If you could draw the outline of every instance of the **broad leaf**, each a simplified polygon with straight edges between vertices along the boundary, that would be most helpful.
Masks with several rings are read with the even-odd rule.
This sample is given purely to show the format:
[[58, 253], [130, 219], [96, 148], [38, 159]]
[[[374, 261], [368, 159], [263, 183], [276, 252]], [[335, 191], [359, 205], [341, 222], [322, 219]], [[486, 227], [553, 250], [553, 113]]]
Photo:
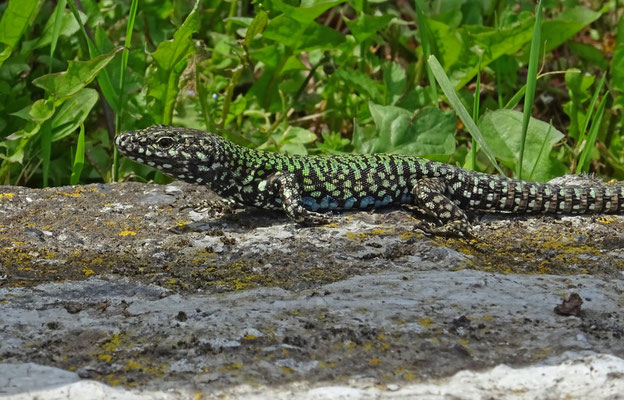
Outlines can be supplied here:
[[[52, 13], [47, 21], [42, 33], [35, 39], [24, 43], [24, 49], [27, 51], [42, 48], [51, 44], [55, 36], [55, 26], [58, 15], [59, 21], [58, 34], [61, 36], [68, 37], [75, 34], [80, 28], [80, 26], [69, 10], [57, 6]], [[82, 23], [86, 23], [88, 17], [83, 13], [79, 12]]]
[[358, 71], [340, 69], [334, 73], [335, 78], [345, 81], [351, 89], [366, 95], [370, 99], [378, 102], [382, 102], [380, 84], [372, 79], [367, 75]]
[[90, 83], [97, 75], [115, 56], [124, 47], [118, 46], [110, 52], [93, 58], [87, 61], [70, 61], [67, 71], [45, 75], [33, 80], [33, 84], [45, 90], [57, 99], [60, 99], [71, 96]]
[[10, 55], [13, 49], [19, 41], [25, 31], [35, 18], [44, 0], [10, 0], [7, 8], [0, 21], [0, 67]]
[[533, 17], [528, 13], [521, 13], [519, 21], [507, 26], [496, 28], [472, 25], [465, 25], [457, 29], [452, 29], [443, 23], [429, 19], [427, 22], [432, 34], [434, 53], [440, 55], [442, 64], [454, 88], [459, 89], [471, 80], [478, 72], [480, 62], [482, 69], [500, 56], [514, 54], [531, 40], [533, 32]]
[[416, 155], [444, 155], [451, 154], [455, 148], [455, 140], [454, 136], [456, 124], [456, 118], [452, 111], [446, 111], [431, 107], [422, 109], [415, 115], [404, 109], [392, 106], [385, 106], [369, 103], [370, 111], [376, 125], [376, 137], [364, 144], [362, 150], [369, 153], [396, 153]]
[[302, 23], [309, 23], [313, 21], [328, 9], [346, 1], [347, 0], [302, 0], [300, 7], [294, 7], [285, 3], [280, 0], [272, 0], [271, 4], [275, 10], [282, 11], [285, 15]]
[[[479, 127], [488, 145], [493, 151], [496, 158], [512, 169], [515, 169], [519, 159], [523, 113], [513, 110], [497, 110], [486, 113], [479, 122]], [[526, 139], [522, 176], [538, 181], [544, 181], [550, 179], [553, 175], [553, 171], [560, 166], [548, 158], [553, 145], [563, 139], [563, 134], [548, 124], [532, 117], [529, 123]]]
[[52, 131], [52, 142], [59, 140], [73, 133], [85, 120], [91, 110], [99, 98], [98, 92], [90, 88], [84, 88], [73, 96], [64, 101], [55, 114], [51, 121]]
[[375, 36], [378, 31], [386, 27], [394, 17], [393, 15], [373, 16], [361, 13], [356, 20], [352, 20], [344, 19], [351, 32], [358, 42], [362, 42], [367, 39]]
[[567, 8], [551, 20], [546, 20], [542, 25], [542, 39], [545, 44], [545, 51], [548, 52], [557, 47], [573, 36], [582, 29], [599, 18], [602, 14], [602, 11], [597, 12], [582, 6], [575, 6], [577, 7]]
[[337, 31], [314, 22], [304, 24], [296, 20], [285, 15], [280, 15], [269, 22], [263, 34], [263, 37], [270, 39], [290, 48], [300, 50], [323, 49], [332, 49], [344, 41], [344, 36]]

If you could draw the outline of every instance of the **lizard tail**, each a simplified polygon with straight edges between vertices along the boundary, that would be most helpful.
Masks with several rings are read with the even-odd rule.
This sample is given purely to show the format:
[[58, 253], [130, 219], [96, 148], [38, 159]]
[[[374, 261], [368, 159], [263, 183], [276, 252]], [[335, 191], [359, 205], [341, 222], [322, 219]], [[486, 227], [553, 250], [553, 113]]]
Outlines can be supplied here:
[[474, 210], [496, 212], [508, 212], [533, 214], [544, 213], [567, 214], [591, 214], [595, 213], [612, 214], [624, 213], [624, 184], [609, 185], [597, 183], [565, 185], [524, 181], [501, 177], [494, 177], [475, 173], [465, 177], [455, 194], [460, 201], [460, 207]]

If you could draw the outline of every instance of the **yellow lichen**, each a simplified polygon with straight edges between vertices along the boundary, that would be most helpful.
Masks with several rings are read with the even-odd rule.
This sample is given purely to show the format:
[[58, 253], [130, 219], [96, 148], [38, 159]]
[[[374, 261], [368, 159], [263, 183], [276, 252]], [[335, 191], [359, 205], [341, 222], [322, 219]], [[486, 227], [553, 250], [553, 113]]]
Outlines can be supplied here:
[[235, 372], [242, 369], [243, 367], [244, 366], [240, 363], [231, 363], [220, 367], [220, 370], [223, 372]]
[[141, 369], [141, 365], [138, 363], [132, 360], [129, 360], [124, 367], [124, 370], [128, 371], [129, 370], [136, 370]]
[[132, 235], [132, 236], [136, 235], [136, 232], [128, 230], [125, 230], [121, 232], [120, 231], [119, 236], [125, 236]]

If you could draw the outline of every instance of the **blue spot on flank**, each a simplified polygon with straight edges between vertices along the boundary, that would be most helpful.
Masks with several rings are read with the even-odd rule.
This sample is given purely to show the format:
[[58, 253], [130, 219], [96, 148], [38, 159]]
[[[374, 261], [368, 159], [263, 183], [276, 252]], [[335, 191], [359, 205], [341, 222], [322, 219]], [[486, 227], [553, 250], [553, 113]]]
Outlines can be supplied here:
[[375, 203], [375, 199], [371, 196], [366, 196], [360, 201], [360, 205], [359, 208], [364, 209], [369, 207]]
[[338, 208], [338, 204], [336, 200], [333, 197], [329, 196], [324, 196], [319, 205], [320, 209], [325, 210], [334, 210]]
[[357, 200], [353, 197], [351, 197], [347, 199], [344, 204], [343, 207], [345, 210], [348, 210], [352, 208], [356, 201]]
[[381, 200], [375, 200], [375, 208], [382, 207], [387, 205], [391, 203], [392, 199], [391, 196], [387, 195]]
[[324, 197], [322, 203], [323, 205], [326, 200], [327, 202], [327, 206], [326, 208], [330, 210], [336, 210], [338, 207], [338, 203], [334, 198], [330, 196], [326, 196], [325, 199]]
[[400, 200], [401, 203], [406, 204], [411, 204], [412, 200], [412, 198], [410, 194], [402, 194]]
[[303, 207], [312, 211], [317, 211], [320, 207], [319, 203], [317, 202], [315, 198], [309, 197], [303, 197], [302, 200], [302, 205]]

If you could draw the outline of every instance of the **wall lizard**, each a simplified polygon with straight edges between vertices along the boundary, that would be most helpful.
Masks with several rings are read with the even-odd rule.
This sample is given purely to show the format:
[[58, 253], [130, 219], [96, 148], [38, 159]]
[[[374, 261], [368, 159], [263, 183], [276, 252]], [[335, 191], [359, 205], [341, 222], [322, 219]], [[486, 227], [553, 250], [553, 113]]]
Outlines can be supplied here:
[[409, 155], [379, 154], [312, 156], [289, 155], [251, 149], [237, 145], [217, 135], [197, 130], [165, 126], [153, 126], [146, 129], [121, 133], [116, 139], [116, 145], [121, 153], [132, 160], [156, 168], [169, 176], [189, 182], [208, 186], [221, 197], [230, 198], [244, 205], [285, 211], [286, 215], [298, 223], [312, 225], [327, 223], [330, 219], [323, 212], [337, 210], [366, 210], [390, 205], [409, 204], [436, 222], [421, 222], [417, 227], [429, 233], [469, 235], [471, 228], [465, 211], [522, 214], [550, 213], [555, 214], [623, 213], [624, 209], [624, 185], [581, 184], [577, 185], [556, 185], [524, 181], [467, 170], [462, 168]]

